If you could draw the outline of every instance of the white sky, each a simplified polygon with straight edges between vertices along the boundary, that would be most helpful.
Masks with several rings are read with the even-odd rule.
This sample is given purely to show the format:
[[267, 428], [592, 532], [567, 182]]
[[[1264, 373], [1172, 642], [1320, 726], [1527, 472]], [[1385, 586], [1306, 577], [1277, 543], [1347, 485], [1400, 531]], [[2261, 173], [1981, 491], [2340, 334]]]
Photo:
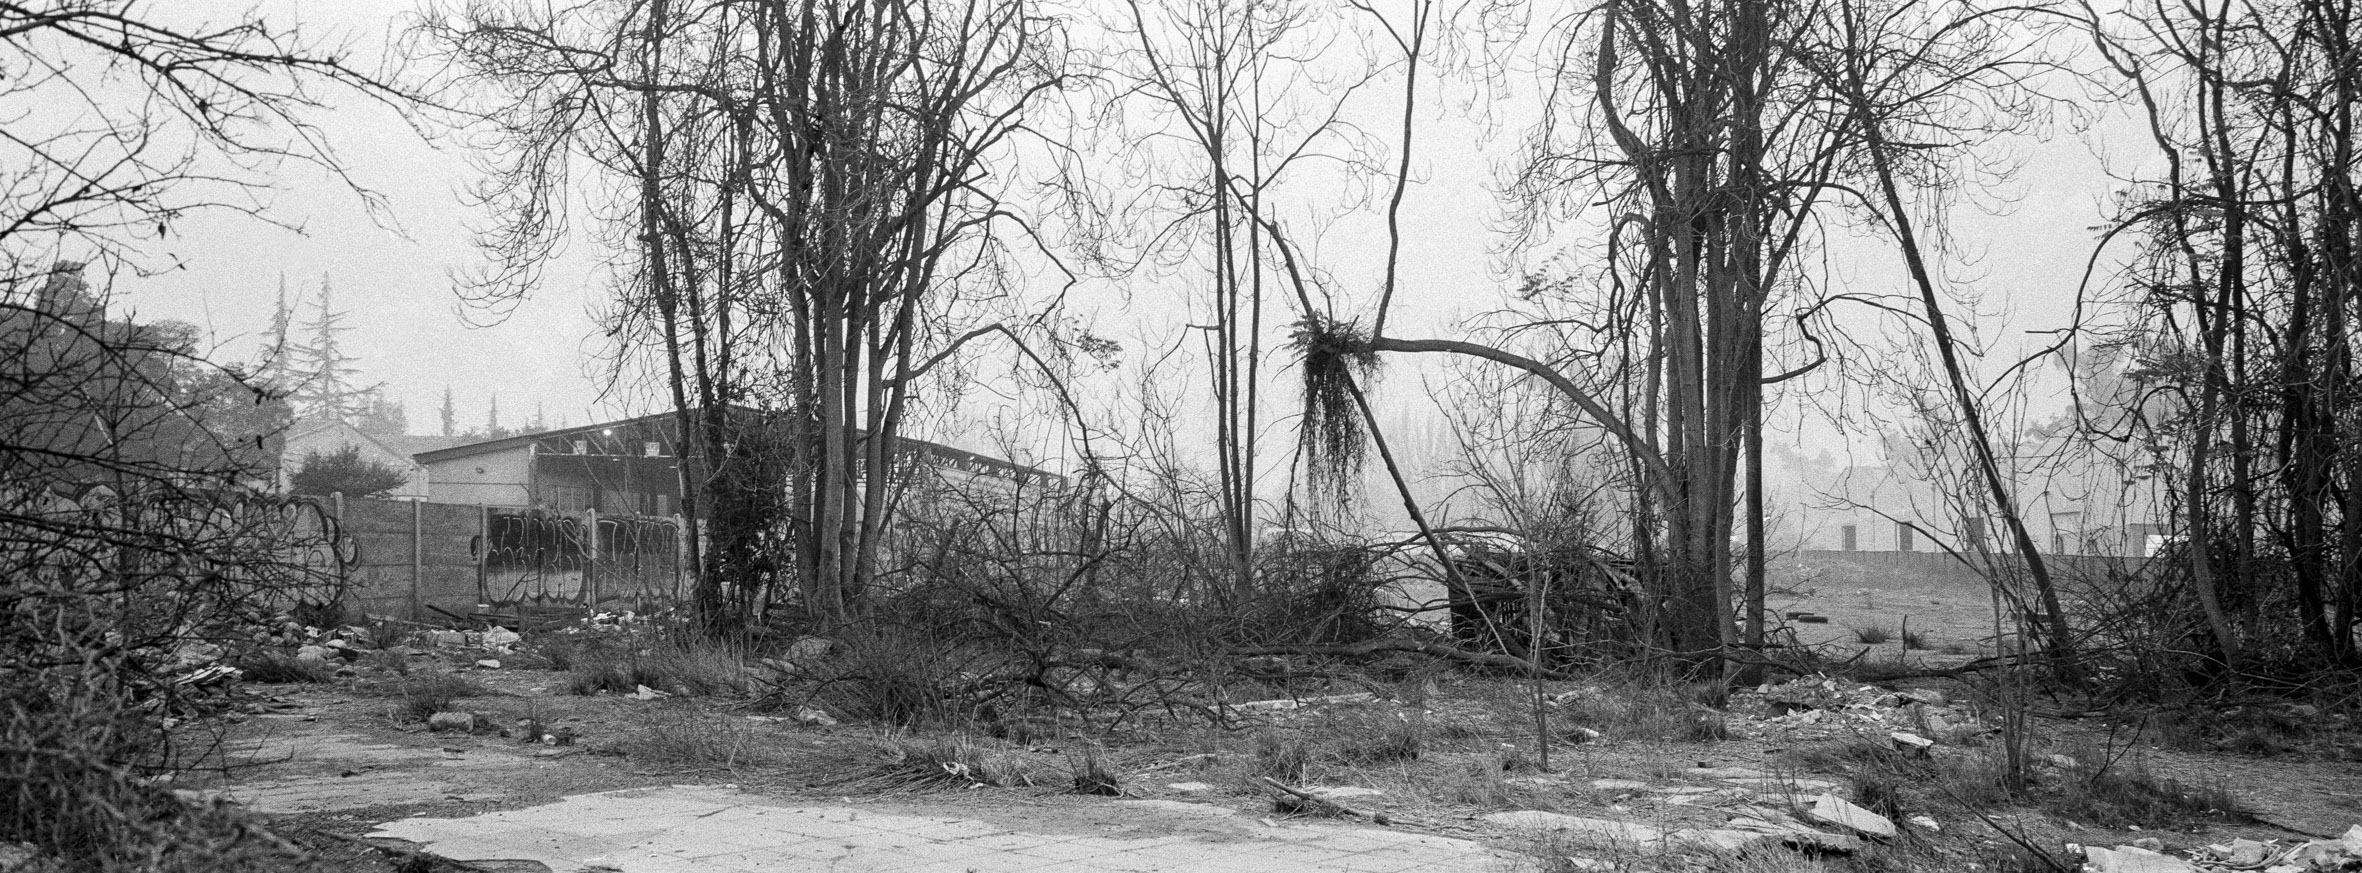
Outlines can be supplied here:
[[[551, 425], [647, 412], [645, 397], [603, 401], [590, 353], [599, 350], [588, 311], [601, 301], [598, 253], [579, 246], [546, 271], [547, 286], [498, 325], [477, 328], [464, 319], [450, 276], [478, 263], [468, 228], [482, 220], [461, 202], [472, 171], [463, 153], [422, 139], [385, 108], [353, 102], [319, 119], [357, 181], [385, 196], [391, 227], [371, 219], [353, 194], [312, 168], [289, 168], [271, 210], [301, 234], [224, 214], [193, 220], [153, 254], [183, 267], [150, 279], [122, 279], [115, 290], [140, 317], [182, 319], [212, 330], [226, 357], [247, 358], [259, 346], [282, 275], [292, 291], [308, 291], [326, 275], [353, 328], [345, 340], [368, 380], [382, 382], [406, 406], [413, 433], [437, 432], [436, 409], [445, 386], [455, 391], [460, 428], [483, 425], [488, 401], [498, 393], [504, 425], [523, 423], [539, 406]], [[2016, 205], [1998, 218], [1964, 207], [1954, 219], [1965, 248], [1983, 253], [1966, 277], [2009, 322], [1979, 327], [2003, 351], [2033, 342], [2013, 333], [2064, 324], [2109, 186], [2089, 138], [2065, 134], [2017, 143], [2027, 163], [2016, 181], [2002, 193]], [[1430, 118], [1413, 161], [1419, 183], [1406, 201], [1405, 268], [1393, 335], [1454, 336], [1458, 317], [1501, 305], [1503, 287], [1488, 247], [1496, 208], [1487, 189], [1499, 155], [1477, 150], [1478, 127]], [[1159, 304], [1186, 276], [1082, 288], [1069, 303], [1104, 334], [1121, 340], [1135, 362], [1171, 339], [1186, 315]], [[389, 25], [414, 7], [410, 0], [275, 1], [261, 8], [333, 42], [350, 42], [364, 67], [385, 49]], [[1374, 214], [1328, 228], [1319, 238], [1318, 259], [1345, 274], [1348, 288], [1370, 289], [1384, 241]], [[1831, 255], [1839, 274], [1864, 284], [1900, 283], [1899, 263], [1886, 247], [1838, 245]], [[1390, 365], [1386, 399], [1401, 414], [1418, 414], [1422, 369]], [[1393, 107], [1394, 84], [1374, 91], [1381, 107]], [[2140, 154], [2145, 144], [2128, 137], [2109, 146]], [[1277, 397], [1293, 398], [1292, 380], [1270, 387]], [[1517, 136], [1514, 127], [1492, 133], [1502, 143]], [[1286, 454], [1285, 437], [1273, 440], [1273, 454]], [[988, 450], [990, 439], [966, 440]]]

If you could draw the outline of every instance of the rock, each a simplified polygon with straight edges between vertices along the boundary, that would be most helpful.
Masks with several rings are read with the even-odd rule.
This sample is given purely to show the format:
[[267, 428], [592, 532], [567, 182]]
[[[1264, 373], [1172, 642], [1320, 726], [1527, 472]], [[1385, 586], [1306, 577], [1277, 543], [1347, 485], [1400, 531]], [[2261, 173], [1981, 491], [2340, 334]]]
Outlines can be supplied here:
[[476, 667], [484, 669], [499, 669], [502, 663], [496, 659], [480, 659], [475, 662]]
[[2345, 851], [2350, 855], [2362, 856], [2362, 825], [2355, 825], [2347, 830], [2339, 839]]
[[627, 696], [644, 701], [650, 701], [670, 696], [668, 693], [656, 690], [644, 685], [638, 685], [633, 693]]
[[573, 746], [578, 736], [575, 729], [570, 726], [560, 726], [543, 734], [541, 738], [543, 743], [553, 746]]
[[804, 637], [796, 640], [789, 645], [785, 653], [785, 659], [794, 665], [807, 667], [824, 659], [833, 652], [837, 645], [835, 641], [819, 637]]
[[2234, 866], [2253, 867], [2261, 865], [2271, 851], [2271, 847], [2261, 842], [2240, 837], [2228, 845], [2213, 847], [2225, 862]]
[[465, 645], [466, 641], [466, 635], [457, 631], [439, 630], [424, 634], [424, 641], [431, 645], [439, 647], [453, 647]]
[[2088, 846], [2084, 848], [2085, 858], [2084, 873], [2195, 873], [2197, 868], [2181, 859], [2130, 846], [2121, 846], [2115, 849]]
[[1892, 839], [1896, 834], [1896, 826], [1885, 817], [1850, 803], [1831, 794], [1822, 794], [1817, 797], [1806, 814], [1813, 820], [1840, 827], [1878, 839]]
[[1929, 707], [1942, 707], [1948, 704], [1947, 698], [1940, 692], [1930, 689], [1914, 689], [1903, 693], [1912, 701]]
[[1914, 756], [1927, 756], [1935, 745], [1934, 741], [1910, 732], [1897, 731], [1889, 734], [1890, 741], [1896, 750]]
[[1648, 782], [1624, 779], [1602, 778], [1590, 780], [1590, 786], [1595, 789], [1606, 791], [1643, 791], [1652, 787]]
[[2138, 848], [2155, 853], [2162, 853], [2166, 848], [2160, 839], [2153, 837], [2136, 839], [2129, 845], [2134, 848]]
[[818, 707], [810, 705], [800, 705], [794, 713], [794, 719], [798, 724], [806, 726], [831, 727], [838, 725], [839, 721], [824, 710]]
[[1940, 832], [1942, 828], [1938, 820], [1926, 815], [1914, 815], [1907, 819], [1909, 824], [1927, 830]]
[[484, 632], [481, 638], [481, 644], [488, 648], [504, 649], [521, 643], [523, 639], [521, 635], [514, 631], [500, 627], [495, 627]]
[[1210, 792], [1215, 790], [1215, 786], [1207, 783], [1199, 782], [1179, 782], [1165, 785], [1167, 789], [1189, 794], [1194, 794]]
[[1645, 825], [1567, 815], [1541, 811], [1527, 810], [1521, 811], [1492, 813], [1481, 816], [1481, 820], [1494, 824], [1517, 829], [1579, 833], [1588, 836], [1642, 843], [1654, 843], [1663, 839], [1664, 831]]
[[1802, 851], [1814, 851], [1847, 854], [1859, 852], [1866, 847], [1865, 841], [1857, 837], [1820, 831], [1791, 822], [1774, 821], [1762, 818], [1741, 816], [1727, 823], [1730, 830], [1719, 832], [1726, 834], [1745, 834], [1750, 838], [1733, 846], [1725, 843], [1726, 838], [1714, 840], [1714, 844], [1726, 850], [1734, 850], [1771, 842], [1777, 842]]
[[1380, 797], [1386, 794], [1384, 790], [1355, 786], [1330, 786], [1326, 787], [1307, 787], [1306, 791], [1332, 801], [1341, 801], [1362, 798]]
[[2081, 766], [2080, 762], [2075, 758], [2062, 754], [2052, 754], [2047, 757], [2047, 761], [2050, 765], [2059, 769], [2076, 769]]
[[476, 727], [476, 718], [472, 712], [437, 712], [429, 716], [427, 724], [430, 731], [439, 732], [449, 731], [472, 732]]
[[312, 663], [326, 663], [329, 655], [329, 649], [316, 645], [307, 645], [300, 648], [296, 655], [297, 660]]

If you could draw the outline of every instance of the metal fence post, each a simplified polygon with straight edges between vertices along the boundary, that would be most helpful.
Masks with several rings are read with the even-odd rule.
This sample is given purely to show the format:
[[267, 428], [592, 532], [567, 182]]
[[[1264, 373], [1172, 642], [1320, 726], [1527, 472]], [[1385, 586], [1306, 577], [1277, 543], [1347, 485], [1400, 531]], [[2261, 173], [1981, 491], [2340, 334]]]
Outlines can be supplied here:
[[423, 563], [423, 501], [412, 499], [412, 552], [410, 594], [411, 620], [418, 620], [424, 611], [422, 603]]

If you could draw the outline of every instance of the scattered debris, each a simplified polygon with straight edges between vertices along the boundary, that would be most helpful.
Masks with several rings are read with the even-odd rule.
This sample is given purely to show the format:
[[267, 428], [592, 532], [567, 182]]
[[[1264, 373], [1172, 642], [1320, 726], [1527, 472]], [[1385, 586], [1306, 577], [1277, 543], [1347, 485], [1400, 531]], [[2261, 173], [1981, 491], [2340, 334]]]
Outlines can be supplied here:
[[2111, 848], [2092, 846], [2068, 846], [2071, 851], [2079, 850], [2084, 858], [2084, 873], [2230, 873], [2234, 871], [2264, 871], [2268, 873], [2300, 873], [2362, 869], [2362, 825], [2354, 825], [2337, 839], [2323, 839], [2288, 845], [2276, 840], [2264, 841], [2242, 838], [2197, 849], [2188, 859], [2164, 853], [2162, 843], [2150, 838]]
[[1897, 731], [1889, 734], [1889, 738], [1896, 750], [1920, 757], [1928, 756], [1935, 745], [1934, 741], [1910, 732]]
[[840, 722], [824, 710], [816, 706], [806, 704], [796, 707], [793, 718], [797, 724], [805, 726], [830, 727], [837, 726]]
[[645, 685], [638, 685], [633, 693], [626, 696], [643, 701], [651, 701], [671, 696], [669, 693], [653, 689]]

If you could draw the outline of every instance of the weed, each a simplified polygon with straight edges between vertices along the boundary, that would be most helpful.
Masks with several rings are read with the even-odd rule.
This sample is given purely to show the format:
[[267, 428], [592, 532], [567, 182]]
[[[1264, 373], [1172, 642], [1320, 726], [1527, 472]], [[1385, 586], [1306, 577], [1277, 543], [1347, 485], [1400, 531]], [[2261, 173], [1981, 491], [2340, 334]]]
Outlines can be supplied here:
[[1120, 779], [1107, 769], [1095, 750], [1089, 750], [1080, 760], [1068, 759], [1074, 792], [1080, 794], [1106, 796], [1121, 796]]
[[2113, 827], [2129, 825], [2152, 828], [2168, 827], [2199, 820], [2234, 821], [2245, 819], [2236, 798], [2217, 785], [2191, 786], [2152, 773], [2138, 757], [2120, 757], [2110, 764], [2104, 751], [2087, 750], [2072, 757], [2093, 763], [2064, 781], [2052, 802], [2060, 813], [2081, 816], [2080, 820]]
[[233, 666], [240, 671], [245, 681], [263, 684], [320, 683], [331, 681], [335, 675], [335, 667], [324, 661], [308, 661], [275, 652], [257, 652], [233, 662]]
[[1927, 650], [1931, 648], [1925, 633], [1921, 631], [1914, 631], [1906, 629], [1901, 634], [1902, 643], [1907, 650]]
[[1714, 693], [1710, 688], [1672, 683], [1667, 680], [1638, 677], [1611, 692], [1570, 697], [1560, 708], [1559, 721], [1568, 728], [1590, 728], [1609, 738], [1701, 742], [1726, 739], [1729, 732], [1721, 714], [1703, 703]]
[[1878, 645], [1888, 642], [1893, 639], [1893, 633], [1881, 625], [1874, 624], [1852, 629], [1857, 642], [1866, 645]]
[[1386, 719], [1375, 737], [1363, 742], [1348, 740], [1340, 752], [1340, 757], [1348, 763], [1364, 765], [1416, 760], [1420, 757], [1424, 746], [1426, 730], [1423, 725], [1409, 718]]
[[937, 738], [931, 741], [893, 740], [878, 743], [872, 762], [850, 779], [887, 788], [916, 789], [965, 788], [984, 786], [1035, 785], [1037, 780], [1020, 763], [959, 738]]
[[963, 681], [956, 648], [920, 631], [891, 628], [847, 636], [840, 640], [833, 657], [805, 669], [805, 677], [815, 682], [804, 696], [843, 716], [907, 727], [955, 723], [977, 714], [961, 703], [967, 698], [953, 689]]
[[433, 676], [412, 676], [398, 681], [361, 686], [361, 690], [380, 694], [399, 700], [392, 717], [399, 723], [424, 723], [433, 713], [452, 711], [454, 702], [462, 698], [488, 696], [491, 692], [469, 678], [454, 674], [441, 674]]
[[1438, 792], [1441, 798], [1456, 804], [1486, 809], [1526, 808], [1525, 793], [1508, 783], [1506, 762], [1498, 758], [1479, 759], [1473, 766], [1446, 773]]
[[1311, 759], [1310, 749], [1303, 741], [1282, 735], [1279, 731], [1266, 729], [1256, 734], [1256, 775], [1263, 776], [1291, 785], [1300, 784], [1306, 775]]
[[639, 729], [621, 746], [621, 751], [635, 762], [668, 772], [703, 770], [735, 771], [744, 768], [758, 768], [779, 762], [778, 753], [755, 724], [727, 715], [708, 712], [696, 706], [655, 706], [642, 711]]
[[554, 648], [541, 651], [542, 656], [568, 660], [573, 677], [569, 687], [572, 693], [586, 695], [604, 692], [633, 693], [641, 686], [670, 693], [685, 694], [739, 693], [746, 689], [745, 661], [734, 648], [705, 641], [665, 640], [644, 648], [614, 650], [600, 647]]

